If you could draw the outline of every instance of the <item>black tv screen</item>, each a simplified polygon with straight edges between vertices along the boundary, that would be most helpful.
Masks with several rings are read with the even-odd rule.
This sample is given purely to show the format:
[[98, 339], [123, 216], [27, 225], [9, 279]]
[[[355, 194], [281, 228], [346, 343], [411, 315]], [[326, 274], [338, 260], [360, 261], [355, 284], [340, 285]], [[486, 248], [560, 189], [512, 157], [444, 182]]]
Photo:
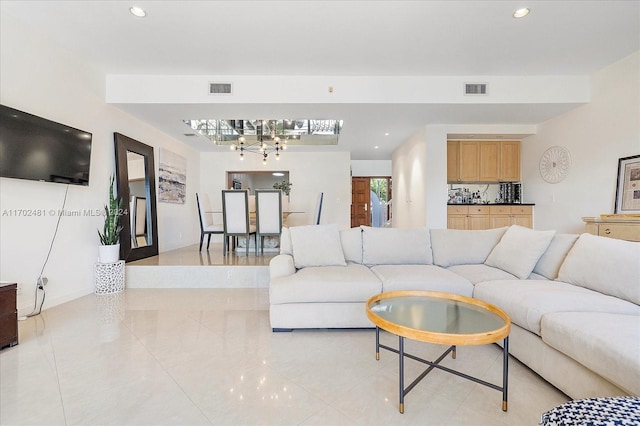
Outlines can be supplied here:
[[88, 186], [89, 180], [92, 134], [21, 111], [0, 104], [0, 176], [5, 177]]

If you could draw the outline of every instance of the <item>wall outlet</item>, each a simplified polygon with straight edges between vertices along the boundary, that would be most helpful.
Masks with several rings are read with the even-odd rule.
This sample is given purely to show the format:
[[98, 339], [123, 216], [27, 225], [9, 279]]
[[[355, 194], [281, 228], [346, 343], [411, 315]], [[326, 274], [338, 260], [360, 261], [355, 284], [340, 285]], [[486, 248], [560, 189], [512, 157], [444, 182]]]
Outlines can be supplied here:
[[48, 282], [48, 278], [46, 276], [42, 276], [37, 279], [37, 286], [41, 288], [44, 288]]

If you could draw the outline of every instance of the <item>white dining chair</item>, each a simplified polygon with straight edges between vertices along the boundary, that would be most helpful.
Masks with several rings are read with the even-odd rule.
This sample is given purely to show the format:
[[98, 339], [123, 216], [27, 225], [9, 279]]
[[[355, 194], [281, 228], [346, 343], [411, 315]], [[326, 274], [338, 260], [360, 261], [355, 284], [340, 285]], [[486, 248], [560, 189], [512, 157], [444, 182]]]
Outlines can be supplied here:
[[212, 234], [224, 234], [224, 230], [222, 224], [215, 224], [211, 207], [210, 199], [208, 194], [196, 193], [196, 197], [199, 215], [201, 232], [200, 239], [200, 244], [199, 251], [201, 251], [205, 235], [208, 235], [207, 250], [209, 250], [210, 240]]
[[264, 253], [264, 240], [265, 236], [275, 236], [280, 237], [282, 229], [282, 194], [280, 190], [255, 190], [256, 204], [256, 244], [260, 242], [260, 253]]
[[[256, 235], [256, 226], [250, 224], [248, 194], [246, 190], [222, 190], [223, 219], [224, 238], [223, 249], [224, 255], [226, 255], [229, 248], [229, 237], [236, 241], [238, 237], [245, 237], [246, 241], [246, 254], [249, 255], [250, 235]], [[256, 240], [256, 255], [257, 253], [257, 238]]]

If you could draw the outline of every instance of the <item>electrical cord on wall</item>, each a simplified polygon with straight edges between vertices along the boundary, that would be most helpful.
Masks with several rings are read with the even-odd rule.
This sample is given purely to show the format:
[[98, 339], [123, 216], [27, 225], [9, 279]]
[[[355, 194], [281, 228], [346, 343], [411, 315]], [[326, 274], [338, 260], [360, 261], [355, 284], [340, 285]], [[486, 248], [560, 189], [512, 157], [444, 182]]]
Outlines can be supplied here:
[[[46, 295], [45, 286], [49, 280], [45, 277], [43, 277], [44, 270], [48, 262], [57, 234], [59, 226], [65, 207], [70, 184], [67, 184], [61, 209], [58, 211], [58, 218], [54, 232], [46, 258], [43, 264], [39, 275], [36, 281], [36, 288], [34, 304], [34, 308], [32, 312], [24, 317], [20, 317], [20, 321], [40, 314], [45, 301]], [[42, 300], [38, 308], [38, 290], [42, 290]]]

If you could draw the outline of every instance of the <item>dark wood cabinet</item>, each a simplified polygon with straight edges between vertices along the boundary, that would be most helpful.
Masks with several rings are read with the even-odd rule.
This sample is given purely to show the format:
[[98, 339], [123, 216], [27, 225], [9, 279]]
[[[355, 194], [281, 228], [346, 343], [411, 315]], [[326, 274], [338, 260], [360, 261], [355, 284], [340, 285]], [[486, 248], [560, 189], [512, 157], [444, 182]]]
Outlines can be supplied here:
[[0, 349], [9, 346], [15, 346], [18, 342], [17, 307], [16, 309], [17, 283], [4, 283], [4, 282], [0, 284]]

